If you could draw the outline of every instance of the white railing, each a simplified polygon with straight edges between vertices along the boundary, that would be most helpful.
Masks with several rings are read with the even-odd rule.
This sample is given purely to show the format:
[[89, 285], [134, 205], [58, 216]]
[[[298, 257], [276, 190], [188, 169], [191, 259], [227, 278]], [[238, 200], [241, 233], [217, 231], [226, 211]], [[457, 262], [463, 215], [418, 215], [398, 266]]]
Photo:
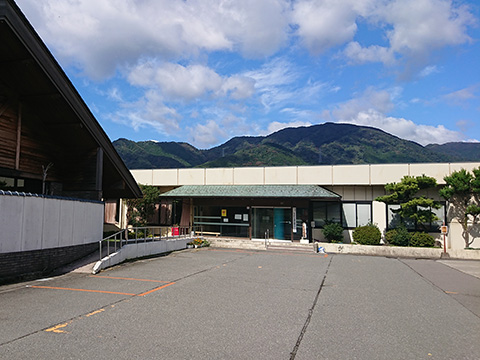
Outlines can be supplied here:
[[155, 226], [147, 226], [145, 227], [132, 227], [127, 229], [123, 229], [103, 239], [99, 243], [99, 252], [100, 260], [105, 257], [110, 255], [116, 252], [126, 245], [131, 244], [147, 243], [175, 239], [179, 239], [191, 237], [191, 227], [177, 227]]

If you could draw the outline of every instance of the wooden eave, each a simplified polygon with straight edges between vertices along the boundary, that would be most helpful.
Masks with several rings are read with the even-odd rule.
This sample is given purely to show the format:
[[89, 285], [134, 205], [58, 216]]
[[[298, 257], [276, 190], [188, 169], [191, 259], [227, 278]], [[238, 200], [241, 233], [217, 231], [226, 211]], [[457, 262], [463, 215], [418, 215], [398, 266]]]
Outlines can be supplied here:
[[48, 125], [54, 136], [59, 142], [70, 146], [73, 151], [87, 144], [93, 144], [103, 149], [104, 167], [103, 174], [104, 198], [116, 198], [121, 197], [128, 198], [141, 197], [142, 193], [138, 185], [113, 146], [110, 140], [58, 63], [13, 0], [0, 0], [0, 34], [2, 51], [0, 53], [0, 105], [3, 98], [30, 104]]

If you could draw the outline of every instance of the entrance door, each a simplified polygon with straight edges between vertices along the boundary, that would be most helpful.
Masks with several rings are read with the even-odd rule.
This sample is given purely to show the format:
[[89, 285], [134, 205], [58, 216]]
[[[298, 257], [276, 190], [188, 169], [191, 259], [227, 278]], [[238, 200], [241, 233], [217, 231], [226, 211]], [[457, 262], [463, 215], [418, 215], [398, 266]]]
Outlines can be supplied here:
[[252, 234], [254, 238], [261, 239], [265, 239], [265, 233], [268, 232], [267, 236], [271, 239], [284, 240], [291, 240], [292, 212], [290, 208], [253, 208], [253, 215]]

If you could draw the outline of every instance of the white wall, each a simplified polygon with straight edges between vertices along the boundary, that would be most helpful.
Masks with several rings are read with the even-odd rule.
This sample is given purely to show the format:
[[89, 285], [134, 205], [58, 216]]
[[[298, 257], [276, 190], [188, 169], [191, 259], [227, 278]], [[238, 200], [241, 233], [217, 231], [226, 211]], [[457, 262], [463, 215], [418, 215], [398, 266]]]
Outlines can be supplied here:
[[85, 244], [101, 241], [103, 233], [104, 203], [31, 196], [4, 195], [0, 193], [0, 253], [26, 251]]

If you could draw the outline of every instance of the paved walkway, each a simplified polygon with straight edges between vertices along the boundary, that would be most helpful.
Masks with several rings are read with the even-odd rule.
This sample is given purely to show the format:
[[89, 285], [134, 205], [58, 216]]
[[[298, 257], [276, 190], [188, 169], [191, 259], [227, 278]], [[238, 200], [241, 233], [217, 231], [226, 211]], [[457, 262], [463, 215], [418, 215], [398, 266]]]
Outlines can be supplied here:
[[438, 262], [446, 265], [450, 267], [479, 278], [480, 278], [480, 261], [472, 260], [473, 261], [463, 260], [438, 260]]
[[86, 359], [98, 358], [107, 359], [348, 359], [477, 359], [480, 352], [480, 279], [466, 274], [437, 261], [345, 255], [329, 255], [283, 251], [255, 251], [251, 250], [203, 248], [176, 252], [166, 256], [136, 261], [111, 268], [96, 275], [76, 273], [26, 283], [0, 287], [0, 359], [46, 359], [57, 358]]

